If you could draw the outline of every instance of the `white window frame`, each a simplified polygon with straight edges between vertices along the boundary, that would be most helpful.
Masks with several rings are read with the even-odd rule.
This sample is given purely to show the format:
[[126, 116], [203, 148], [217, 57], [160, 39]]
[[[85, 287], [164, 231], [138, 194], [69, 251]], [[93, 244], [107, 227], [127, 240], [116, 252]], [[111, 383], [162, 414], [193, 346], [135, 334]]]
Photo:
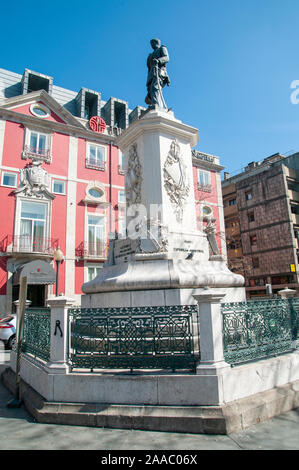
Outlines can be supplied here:
[[19, 197], [21, 196], [17, 197], [16, 206], [16, 210], [14, 231], [14, 235], [18, 237], [20, 237], [21, 233], [20, 234], [21, 226], [21, 213], [22, 203], [25, 202], [37, 203], [46, 205], [46, 212], [45, 225], [44, 238], [50, 239], [51, 227], [51, 201], [47, 200], [42, 200], [33, 198], [29, 198]]
[[[199, 184], [203, 186], [211, 185], [211, 175], [210, 171], [202, 170], [203, 169], [198, 169], [198, 184]], [[200, 180], [200, 174], [204, 174], [202, 175], [207, 176], [207, 182], [203, 182], [203, 184]]]
[[[213, 217], [213, 209], [210, 205], [206, 204], [203, 204], [202, 207], [202, 215], [203, 219], [207, 219]], [[209, 212], [205, 214], [204, 211], [204, 209], [207, 209], [208, 211]]]
[[[199, 168], [197, 170], [198, 188], [198, 190], [209, 192], [211, 192], [212, 188], [211, 183], [211, 172], [209, 171], [203, 170]], [[204, 175], [203, 176], [203, 181], [207, 180], [207, 182], [201, 182], [201, 179], [200, 174]]]
[[[106, 245], [107, 241], [107, 218], [105, 214], [101, 214], [93, 212], [86, 211], [85, 218], [85, 235], [84, 244], [87, 248], [87, 252], [89, 255], [89, 226], [88, 217], [91, 216], [101, 218], [103, 219], [104, 234], [103, 239], [103, 244]], [[90, 254], [91, 258], [92, 256], [96, 257], [98, 255], [94, 255]], [[97, 257], [101, 258], [103, 257], [99, 256]]]
[[[124, 205], [126, 204], [126, 194], [125, 189], [121, 189], [123, 190], [118, 190], [118, 203]], [[120, 193], [123, 193], [124, 195], [124, 200], [121, 200], [120, 195]]]
[[[48, 107], [47, 107], [41, 103], [32, 103], [30, 107], [30, 111], [33, 115], [42, 119], [44, 119], [50, 116], [51, 114], [51, 113]], [[35, 108], [39, 108], [43, 110], [46, 114], [47, 115], [40, 115], [34, 111]]]
[[[102, 171], [106, 171], [107, 153], [107, 149], [105, 145], [103, 145], [91, 142], [87, 142], [86, 147], [86, 168], [94, 169]], [[104, 159], [103, 157], [102, 165], [97, 163], [92, 163], [90, 160], [90, 147], [94, 147], [102, 149], [104, 152]]]
[[[66, 181], [64, 180], [55, 178], [55, 179], [52, 180], [52, 193], [60, 195], [66, 195]], [[64, 191], [62, 192], [58, 192], [54, 191], [54, 187], [55, 183], [57, 183], [61, 184], [61, 182], [64, 186]]]
[[119, 174], [124, 175], [125, 170], [125, 166], [124, 157], [125, 159], [124, 153], [119, 150], [118, 161], [118, 172]]
[[[51, 164], [52, 158], [52, 134], [48, 131], [41, 128], [34, 127], [26, 127], [25, 130], [24, 146], [22, 154], [22, 159], [32, 158], [33, 155], [35, 159], [38, 159], [44, 161]], [[30, 148], [31, 134], [35, 133], [39, 135], [43, 134], [46, 138], [45, 148], [47, 152], [44, 155], [32, 152]]]
[[84, 278], [85, 282], [89, 282], [89, 276], [88, 271], [90, 268], [95, 269], [102, 269], [104, 263], [98, 263], [94, 264], [88, 263], [89, 264], [85, 264], [85, 269]]
[[[2, 171], [1, 180], [1, 185], [5, 187], [14, 188], [18, 187], [17, 186], [17, 175], [16, 173], [4, 170]], [[4, 176], [7, 175], [14, 176], [15, 178], [15, 183], [14, 185], [10, 185], [4, 184]]]

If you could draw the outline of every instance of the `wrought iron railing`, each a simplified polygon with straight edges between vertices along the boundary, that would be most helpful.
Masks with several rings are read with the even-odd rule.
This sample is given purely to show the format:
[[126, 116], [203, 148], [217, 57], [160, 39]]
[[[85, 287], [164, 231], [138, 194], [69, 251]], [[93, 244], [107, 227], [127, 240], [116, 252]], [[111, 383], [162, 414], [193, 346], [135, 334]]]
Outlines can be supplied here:
[[198, 183], [198, 190], [206, 192], [212, 192], [212, 185], [210, 184], [204, 184]]
[[30, 354], [37, 358], [41, 359], [47, 362], [50, 360], [50, 329], [51, 321], [50, 308], [31, 308], [26, 310], [23, 330], [22, 351]]
[[106, 259], [107, 255], [107, 244], [104, 242], [97, 242], [91, 243], [85, 242], [81, 242], [79, 246], [76, 248], [75, 253], [76, 257], [81, 258]]
[[233, 365], [249, 361], [261, 359], [290, 352], [294, 349], [294, 342], [298, 337], [299, 305], [299, 299], [291, 299], [287, 300], [277, 299], [269, 300], [254, 300], [246, 302], [222, 304], [224, 357], [227, 362]]
[[24, 149], [22, 156], [23, 159], [34, 157], [42, 160], [49, 163], [51, 162], [51, 153], [49, 148], [39, 148], [35, 146], [26, 145], [25, 144]]
[[293, 340], [298, 342], [297, 343], [298, 348], [299, 346], [299, 298], [292, 298], [288, 300], [291, 312], [291, 315], [292, 335]]
[[102, 171], [105, 171], [106, 169], [106, 162], [104, 161], [98, 160], [95, 158], [87, 157], [85, 162], [86, 168], [94, 169]]
[[1, 242], [0, 245], [0, 252], [15, 253], [19, 252], [22, 253], [36, 253], [53, 254], [59, 243], [58, 239], [43, 237], [32, 237], [29, 235], [9, 236], [8, 234]]
[[192, 316], [197, 314], [197, 306], [174, 306], [168, 307], [94, 308], [72, 308], [68, 310], [69, 320], [69, 362], [71, 369], [136, 369], [183, 369], [194, 370], [198, 356], [194, 350], [194, 344]]

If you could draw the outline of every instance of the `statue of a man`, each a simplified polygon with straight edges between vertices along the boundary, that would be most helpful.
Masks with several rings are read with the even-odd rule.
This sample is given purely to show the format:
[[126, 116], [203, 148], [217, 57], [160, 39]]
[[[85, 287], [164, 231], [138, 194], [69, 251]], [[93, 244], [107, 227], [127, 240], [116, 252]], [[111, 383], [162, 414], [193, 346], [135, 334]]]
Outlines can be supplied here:
[[169, 57], [167, 49], [163, 44], [161, 47], [161, 43], [159, 39], [152, 39], [150, 43], [153, 49], [153, 52], [149, 54], [147, 61], [148, 73], [146, 86], [147, 86], [148, 93], [145, 99], [146, 104], [150, 105], [156, 105], [162, 108], [167, 109], [162, 93], [162, 89], [165, 85], [169, 86], [170, 82], [168, 74], [167, 75], [166, 65], [169, 61]]

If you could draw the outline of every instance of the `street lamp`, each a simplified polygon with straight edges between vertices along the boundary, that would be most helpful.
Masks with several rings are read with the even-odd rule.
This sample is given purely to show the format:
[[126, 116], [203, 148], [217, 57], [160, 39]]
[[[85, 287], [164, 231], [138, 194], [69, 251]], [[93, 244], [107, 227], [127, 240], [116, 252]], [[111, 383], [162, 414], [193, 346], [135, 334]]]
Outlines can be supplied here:
[[53, 255], [54, 259], [56, 262], [56, 297], [58, 296], [58, 292], [59, 274], [59, 266], [61, 262], [64, 258], [63, 252], [61, 251], [59, 247], [57, 247]]

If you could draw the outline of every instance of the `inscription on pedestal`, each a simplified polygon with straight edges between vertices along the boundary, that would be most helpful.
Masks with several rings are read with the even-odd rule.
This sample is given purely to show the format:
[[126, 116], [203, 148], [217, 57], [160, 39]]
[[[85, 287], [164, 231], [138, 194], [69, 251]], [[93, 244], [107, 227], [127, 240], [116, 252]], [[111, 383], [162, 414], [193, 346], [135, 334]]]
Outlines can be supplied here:
[[133, 259], [133, 255], [135, 255], [137, 247], [137, 240], [125, 239], [123, 240], [116, 240], [115, 242], [114, 255], [114, 259], [116, 264], [127, 262]]

